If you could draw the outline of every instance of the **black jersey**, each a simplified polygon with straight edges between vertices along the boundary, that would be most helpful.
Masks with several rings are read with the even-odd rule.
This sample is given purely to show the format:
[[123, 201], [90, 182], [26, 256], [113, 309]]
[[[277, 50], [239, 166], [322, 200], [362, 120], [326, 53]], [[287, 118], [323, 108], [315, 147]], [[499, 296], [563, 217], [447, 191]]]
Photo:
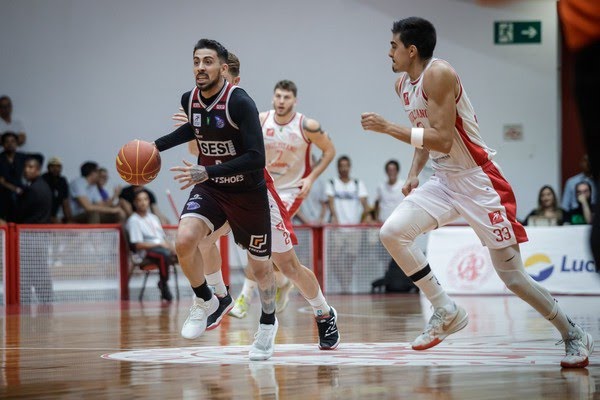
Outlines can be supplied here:
[[252, 190], [265, 185], [263, 170], [265, 166], [265, 153], [263, 137], [256, 107], [253, 101], [244, 90], [225, 82], [218, 94], [209, 99], [203, 98], [197, 87], [182, 96], [182, 106], [187, 113], [189, 122], [170, 134], [155, 141], [158, 149], [162, 151], [196, 138], [200, 152], [197, 163], [206, 167], [209, 177], [203, 184], [225, 190], [242, 191]]

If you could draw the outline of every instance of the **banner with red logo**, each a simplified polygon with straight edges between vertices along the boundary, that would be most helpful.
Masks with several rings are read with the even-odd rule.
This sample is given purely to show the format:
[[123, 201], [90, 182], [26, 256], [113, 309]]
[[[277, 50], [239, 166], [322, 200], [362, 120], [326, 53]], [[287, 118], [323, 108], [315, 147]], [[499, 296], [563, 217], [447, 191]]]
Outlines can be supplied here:
[[[554, 294], [593, 294], [600, 295], [600, 274], [595, 272], [595, 265], [589, 247], [590, 226], [566, 226], [564, 227], [527, 227], [529, 242], [521, 244], [521, 255], [527, 273], [535, 280]], [[430, 233], [427, 249], [428, 260], [439, 281], [449, 294], [502, 294], [510, 293], [494, 270], [487, 248], [481, 245], [481, 241], [470, 227], [444, 227]]]

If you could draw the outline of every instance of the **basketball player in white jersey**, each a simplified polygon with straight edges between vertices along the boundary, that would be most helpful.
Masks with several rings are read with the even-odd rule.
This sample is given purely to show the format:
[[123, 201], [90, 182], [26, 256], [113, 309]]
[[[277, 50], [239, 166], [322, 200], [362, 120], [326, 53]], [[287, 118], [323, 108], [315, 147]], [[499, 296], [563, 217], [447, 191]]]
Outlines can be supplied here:
[[[269, 199], [271, 210], [272, 260], [280, 270], [278, 279], [284, 278], [292, 282], [283, 282], [285, 293], [279, 290], [276, 294], [276, 311], [282, 311], [277, 308], [278, 299], [281, 307], [281, 299], [289, 293], [284, 286], [291, 287], [294, 283], [311, 306], [317, 324], [319, 336], [319, 349], [324, 350], [334, 350], [340, 342], [340, 336], [337, 327], [337, 317], [335, 309], [328, 304], [322, 292], [317, 279], [313, 272], [300, 263], [293, 247], [295, 239], [291, 225], [291, 215], [287, 213], [287, 208], [280, 199], [276, 185], [267, 172], [265, 177], [269, 191]], [[218, 310], [209, 316], [206, 330], [212, 330], [219, 326], [223, 316], [228, 312], [232, 315], [242, 319], [246, 315], [250, 298], [241, 294], [236, 302], [236, 306], [243, 305], [238, 314], [232, 314], [236, 309], [232, 307], [232, 300], [222, 276], [221, 268], [222, 260], [215, 243], [219, 237], [228, 234], [230, 227], [226, 224], [199, 244], [205, 267], [206, 280], [209, 286], [213, 287], [219, 302]], [[300, 127], [324, 153], [320, 162], [313, 170], [303, 171], [297, 181], [300, 190], [295, 194], [288, 196], [289, 199], [306, 196], [315, 180], [331, 161], [335, 154], [335, 149], [325, 133], [320, 130], [320, 124], [313, 120], [309, 120]], [[239, 58], [229, 52], [228, 63], [229, 69], [222, 75], [230, 82], [237, 84], [240, 80], [239, 74], [240, 66]], [[177, 121], [176, 127], [188, 121], [187, 114], [179, 112], [171, 117]], [[198, 154], [198, 146], [195, 140], [190, 142], [189, 150], [193, 154]], [[310, 158], [310, 146], [306, 147], [307, 155]], [[252, 280], [248, 280], [250, 284], [258, 285]], [[292, 200], [287, 203], [293, 205], [296, 200]], [[265, 119], [260, 118], [263, 127]], [[291, 144], [299, 141], [291, 139]]]
[[[424, 350], [439, 344], [443, 339], [465, 327], [468, 321], [467, 313], [446, 294], [438, 282], [422, 252], [413, 243], [418, 235], [449, 223], [461, 215], [465, 219], [488, 248], [495, 269], [508, 288], [529, 304], [554, 325], [561, 334], [566, 350], [566, 355], [560, 365], [564, 367], [586, 367], [593, 348], [593, 338], [567, 317], [547, 290], [536, 282], [526, 273], [521, 258], [519, 244], [528, 240], [525, 231], [516, 219], [516, 201], [512, 190], [496, 163], [492, 161], [495, 151], [486, 146], [481, 137], [473, 108], [457, 74], [447, 62], [432, 57], [436, 41], [435, 27], [423, 18], [413, 17], [394, 22], [390, 54], [393, 72], [400, 73], [395, 88], [413, 128], [397, 125], [374, 113], [363, 113], [361, 120], [364, 129], [387, 134], [415, 147], [413, 162], [404, 189], [405, 199], [394, 211], [381, 228], [380, 236], [384, 245], [402, 269], [414, 282], [433, 305], [434, 313], [422, 333], [411, 343], [414, 350]], [[434, 176], [419, 188], [418, 176], [429, 157], [432, 161]]]
[[[291, 218], [297, 213], [304, 198], [308, 195], [313, 184], [335, 157], [335, 148], [328, 136], [322, 129], [318, 121], [311, 119], [296, 111], [297, 95], [297, 86], [291, 80], [283, 80], [276, 83], [274, 88], [273, 109], [259, 114], [262, 126], [267, 160], [267, 169], [273, 178], [276, 190]], [[246, 277], [241, 293], [229, 315], [241, 318], [245, 316], [257, 284], [251, 279]], [[276, 270], [277, 291], [276, 296], [276, 309], [278, 313], [284, 310], [288, 303], [290, 290], [294, 287], [287, 277], [292, 271], [286, 274]], [[322, 157], [314, 167], [311, 166], [311, 149], [313, 143], [322, 153]]]

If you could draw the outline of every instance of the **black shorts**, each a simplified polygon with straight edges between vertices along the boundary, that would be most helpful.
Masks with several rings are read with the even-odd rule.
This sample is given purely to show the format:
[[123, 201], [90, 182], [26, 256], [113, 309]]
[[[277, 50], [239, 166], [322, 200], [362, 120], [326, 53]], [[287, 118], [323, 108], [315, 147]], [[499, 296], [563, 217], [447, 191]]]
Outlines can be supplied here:
[[234, 239], [238, 245], [245, 249], [256, 259], [268, 259], [271, 254], [271, 232], [270, 209], [266, 186], [247, 192], [227, 192], [202, 184], [197, 184], [192, 190], [182, 212], [181, 218], [192, 217], [202, 219], [210, 228], [213, 232], [220, 228], [227, 220], [230, 224]]

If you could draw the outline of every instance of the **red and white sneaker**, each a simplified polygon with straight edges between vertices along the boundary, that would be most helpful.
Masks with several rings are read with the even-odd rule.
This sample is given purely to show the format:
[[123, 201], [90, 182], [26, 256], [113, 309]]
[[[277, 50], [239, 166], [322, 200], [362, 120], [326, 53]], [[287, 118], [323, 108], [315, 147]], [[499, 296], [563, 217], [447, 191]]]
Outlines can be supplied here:
[[462, 307], [455, 305], [456, 311], [450, 312], [444, 307], [440, 307], [435, 309], [433, 314], [426, 326], [424, 331], [413, 341], [412, 346], [413, 350], [425, 350], [435, 346], [440, 343], [448, 336], [464, 328], [468, 323], [468, 315]]
[[594, 346], [594, 342], [591, 335], [578, 326], [576, 326], [575, 329], [569, 332], [568, 338], [564, 339], [556, 344], [564, 343], [566, 354], [561, 362], [561, 366], [565, 368], [583, 368], [588, 366], [589, 362], [589, 355], [593, 352]]

